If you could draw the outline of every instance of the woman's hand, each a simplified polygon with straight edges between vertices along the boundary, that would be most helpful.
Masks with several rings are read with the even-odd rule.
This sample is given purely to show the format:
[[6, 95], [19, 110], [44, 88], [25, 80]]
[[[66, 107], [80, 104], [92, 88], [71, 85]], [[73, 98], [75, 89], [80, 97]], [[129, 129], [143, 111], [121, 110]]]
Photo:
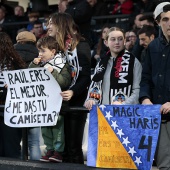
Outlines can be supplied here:
[[72, 90], [66, 90], [68, 91], [64, 91], [60, 93], [63, 98], [64, 101], [69, 101], [72, 97], [74, 93]]
[[87, 100], [84, 105], [88, 110], [91, 110], [93, 105], [95, 105], [96, 104], [94, 100]]

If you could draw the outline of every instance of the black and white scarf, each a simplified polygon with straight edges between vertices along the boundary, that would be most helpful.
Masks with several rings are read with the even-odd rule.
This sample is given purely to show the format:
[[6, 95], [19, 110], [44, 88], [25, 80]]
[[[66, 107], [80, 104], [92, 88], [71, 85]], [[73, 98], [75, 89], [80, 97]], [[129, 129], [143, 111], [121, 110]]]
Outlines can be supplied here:
[[59, 74], [65, 65], [67, 61], [66, 58], [66, 56], [63, 52], [59, 51], [53, 58], [48, 61], [41, 63], [41, 67], [42, 66], [46, 68], [48, 68], [48, 66], [52, 66], [54, 69], [58, 71]]
[[68, 49], [67, 54], [67, 59], [71, 68], [71, 72], [72, 80], [70, 87], [71, 88], [76, 82], [79, 75], [80, 68], [79, 66], [79, 62], [77, 53], [77, 49], [76, 48], [72, 51], [69, 51]]
[[[126, 50], [122, 50], [118, 55], [114, 61], [113, 59], [113, 64], [110, 77], [110, 96], [108, 96], [110, 99], [110, 105], [114, 100], [118, 100], [121, 96], [122, 99], [120, 100], [125, 101], [125, 98], [130, 96], [132, 92], [133, 76], [133, 72], [135, 57], [130, 53]], [[102, 85], [104, 77], [105, 72], [107, 67], [108, 61], [109, 60], [111, 56], [110, 52], [108, 52], [106, 56], [100, 61], [96, 67], [94, 77], [93, 75], [92, 82], [89, 89], [88, 98], [92, 98], [96, 100], [99, 104], [102, 102]]]

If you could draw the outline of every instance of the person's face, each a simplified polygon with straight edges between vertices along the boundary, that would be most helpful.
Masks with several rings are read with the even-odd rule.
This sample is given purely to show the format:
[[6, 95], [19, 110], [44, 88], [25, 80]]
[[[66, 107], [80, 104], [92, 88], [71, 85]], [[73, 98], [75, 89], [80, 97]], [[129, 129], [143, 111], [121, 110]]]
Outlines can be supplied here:
[[36, 16], [32, 16], [30, 17], [29, 18], [29, 22], [33, 22], [38, 20], [38, 17]]
[[147, 34], [143, 33], [141, 34], [139, 34], [140, 45], [144, 47], [145, 48], [147, 48], [150, 42], [154, 39], [154, 35], [152, 35], [149, 37], [145, 35]]
[[166, 12], [165, 14], [165, 12], [161, 13], [161, 18], [159, 23], [158, 21], [158, 23], [162, 30], [164, 35], [169, 42], [170, 40], [170, 11]]
[[124, 37], [123, 33], [120, 31], [113, 31], [109, 33], [108, 40], [105, 41], [106, 44], [109, 48], [113, 57], [116, 56], [117, 56], [118, 53], [124, 49], [125, 38]]
[[51, 50], [45, 47], [46, 48], [42, 47], [39, 49], [38, 48], [39, 54], [40, 59], [41, 57], [41, 61], [46, 62], [50, 60], [54, 57], [56, 50], [55, 49]]
[[141, 21], [139, 21], [139, 18], [143, 16], [143, 14], [138, 14], [135, 18], [134, 22], [137, 28], [141, 28]]
[[107, 32], [109, 29], [108, 27], [107, 27], [103, 29], [102, 34], [102, 39], [105, 39]]
[[16, 7], [14, 10], [15, 15], [18, 16], [23, 16], [24, 14], [24, 13], [21, 7]]
[[63, 13], [63, 11], [64, 13], [67, 7], [68, 3], [68, 1], [66, 0], [60, 0], [59, 5], [58, 3], [58, 8], [59, 12]]
[[55, 26], [50, 18], [48, 25], [47, 26], [48, 31], [48, 35], [53, 37], [56, 38], [57, 33], [58, 33], [56, 25]]
[[150, 23], [146, 20], [142, 20], [144, 21], [140, 21], [141, 28], [142, 27], [145, 25], [150, 25]]
[[43, 29], [42, 24], [35, 24], [33, 28], [33, 32], [37, 38], [38, 37], [41, 35], [42, 35], [43, 31]]
[[129, 40], [133, 46], [135, 43], [137, 38], [134, 32], [129, 32]]

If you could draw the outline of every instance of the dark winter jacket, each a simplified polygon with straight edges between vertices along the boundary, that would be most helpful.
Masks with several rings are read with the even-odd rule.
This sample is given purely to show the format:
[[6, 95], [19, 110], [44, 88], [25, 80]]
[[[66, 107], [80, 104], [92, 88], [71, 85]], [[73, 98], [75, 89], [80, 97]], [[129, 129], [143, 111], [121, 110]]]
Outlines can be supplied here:
[[28, 65], [29, 67], [30, 62], [34, 60], [34, 58], [38, 57], [38, 50], [35, 45], [35, 44], [30, 43], [26, 44], [25, 44], [18, 43], [14, 45], [14, 47], [19, 54], [26, 63], [28, 68]]
[[[91, 56], [89, 44], [85, 41], [81, 40], [77, 46], [76, 48], [77, 48], [78, 63], [73, 61], [74, 62], [71, 62], [76, 64], [74, 66], [78, 68], [79, 68], [79, 74], [75, 83], [70, 89], [73, 90], [74, 94], [70, 101], [69, 100], [70, 106], [83, 106], [84, 103], [87, 95], [88, 89], [89, 84], [90, 86], [91, 76], [91, 70], [90, 72], [91, 64]], [[77, 63], [78, 66], [76, 66]]]
[[157, 38], [150, 43], [147, 49], [147, 53], [145, 57], [145, 61], [143, 66], [142, 79], [140, 86], [140, 94], [139, 99], [141, 103], [143, 99], [148, 98], [150, 99], [153, 104], [163, 104], [167, 102], [170, 102], [170, 77], [169, 79], [170, 73], [170, 45], [166, 40], [164, 36], [162, 35], [161, 37]]
[[70, 14], [73, 18], [75, 22], [79, 27], [81, 33], [83, 37], [85, 37], [89, 42], [90, 44], [91, 42], [91, 34], [90, 36], [91, 30], [91, 20], [93, 12], [93, 9], [86, 0], [75, 0], [71, 2], [70, 2], [65, 12]]

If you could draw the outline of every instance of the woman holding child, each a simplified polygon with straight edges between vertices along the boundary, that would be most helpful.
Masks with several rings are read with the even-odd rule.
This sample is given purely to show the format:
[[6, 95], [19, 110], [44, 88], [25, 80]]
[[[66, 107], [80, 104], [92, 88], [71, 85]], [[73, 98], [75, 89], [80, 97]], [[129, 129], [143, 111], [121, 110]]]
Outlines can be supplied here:
[[[51, 16], [49, 21], [48, 30], [48, 35], [55, 37], [57, 41], [60, 45], [59, 46], [60, 50], [64, 51], [67, 57], [67, 59], [71, 67], [72, 71], [72, 81], [70, 87], [66, 90], [61, 93], [64, 101], [69, 101], [69, 106], [83, 106], [87, 93], [87, 89], [90, 83], [90, 74], [91, 76], [90, 68], [90, 64], [91, 56], [89, 44], [85, 40], [79, 33], [78, 28], [73, 19], [69, 14], [65, 13], [56, 13]], [[83, 152], [82, 151], [82, 142], [87, 113], [79, 113], [73, 112], [75, 113], [64, 113], [65, 142], [64, 161], [67, 162], [84, 164]]]

